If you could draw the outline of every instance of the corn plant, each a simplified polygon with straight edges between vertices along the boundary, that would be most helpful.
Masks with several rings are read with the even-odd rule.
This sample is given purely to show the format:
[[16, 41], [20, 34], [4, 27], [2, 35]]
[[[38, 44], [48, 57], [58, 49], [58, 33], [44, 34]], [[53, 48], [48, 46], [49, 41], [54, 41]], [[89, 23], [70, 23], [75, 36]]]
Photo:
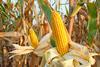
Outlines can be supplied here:
[[0, 66], [2, 67], [6, 67], [10, 66], [15, 67], [60, 67], [92, 67], [92, 65], [94, 65], [96, 60], [93, 57], [93, 56], [98, 55], [100, 55], [98, 46], [100, 38], [99, 39], [100, 29], [100, 21], [99, 23], [100, 17], [100, 13], [99, 0], [98, 0], [91, 2], [91, 0], [64, 0], [64, 3], [63, 0], [19, 0], [13, 1], [17, 3], [13, 3], [12, 0], [8, 0], [5, 2], [4, 0], [0, 0], [0, 44], [1, 42], [0, 49], [0, 58], [2, 58], [0, 62]]

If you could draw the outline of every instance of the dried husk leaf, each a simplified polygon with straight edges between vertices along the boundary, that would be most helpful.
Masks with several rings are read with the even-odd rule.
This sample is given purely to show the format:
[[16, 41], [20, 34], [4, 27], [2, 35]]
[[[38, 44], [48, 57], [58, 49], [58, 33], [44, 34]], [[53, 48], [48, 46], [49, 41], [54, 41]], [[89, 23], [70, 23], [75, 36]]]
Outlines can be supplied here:
[[[52, 67], [56, 67], [59, 66], [59, 62], [61, 66], [62, 65], [61, 67], [91, 67], [91, 64], [92, 66], [95, 62], [95, 59], [91, 56], [99, 55], [95, 53], [89, 53], [88, 49], [86, 47], [76, 43], [73, 42], [70, 44], [74, 44], [72, 45], [71, 45], [71, 49], [70, 47], [68, 54], [67, 52], [64, 56], [61, 57], [55, 48], [49, 49], [49, 50], [45, 52], [44, 56], [45, 58], [45, 62], [44, 66], [47, 67], [51, 67], [52, 64], [54, 66]], [[74, 47], [72, 46], [74, 45]]]

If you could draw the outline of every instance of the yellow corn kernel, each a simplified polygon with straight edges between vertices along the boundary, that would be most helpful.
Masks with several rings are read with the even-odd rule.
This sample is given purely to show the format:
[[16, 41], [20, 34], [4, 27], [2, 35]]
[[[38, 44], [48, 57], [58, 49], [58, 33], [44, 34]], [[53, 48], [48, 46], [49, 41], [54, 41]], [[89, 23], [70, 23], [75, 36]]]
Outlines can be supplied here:
[[36, 48], [38, 46], [39, 42], [37, 37], [36, 34], [32, 28], [30, 28], [29, 31], [29, 35], [32, 45], [32, 47]]
[[67, 51], [68, 52], [69, 47], [68, 43], [69, 41], [68, 36], [68, 32], [64, 25], [63, 21], [59, 13], [54, 10], [54, 11], [51, 12], [51, 17], [52, 15], [51, 20], [51, 25], [50, 23], [52, 30], [52, 32], [56, 42], [56, 47], [59, 54], [60, 52], [60, 55], [64, 55]]

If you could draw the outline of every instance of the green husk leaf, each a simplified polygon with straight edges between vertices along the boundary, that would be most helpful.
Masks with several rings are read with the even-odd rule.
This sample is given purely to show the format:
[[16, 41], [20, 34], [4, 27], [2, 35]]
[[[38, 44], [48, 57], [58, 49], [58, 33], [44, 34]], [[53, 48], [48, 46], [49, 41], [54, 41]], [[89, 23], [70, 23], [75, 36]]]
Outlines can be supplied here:
[[52, 36], [50, 39], [51, 46], [52, 45], [54, 47], [56, 47], [56, 44], [54, 39], [53, 38]]

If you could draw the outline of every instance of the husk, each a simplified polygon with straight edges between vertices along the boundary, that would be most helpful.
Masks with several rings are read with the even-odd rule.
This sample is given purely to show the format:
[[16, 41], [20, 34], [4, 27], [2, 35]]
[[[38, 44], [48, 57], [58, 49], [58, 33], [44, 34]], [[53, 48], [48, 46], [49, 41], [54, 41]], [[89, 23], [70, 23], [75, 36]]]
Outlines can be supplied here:
[[[71, 45], [71, 49], [70, 47], [68, 54], [67, 52], [64, 56], [60, 56], [55, 48], [52, 48], [45, 52], [44, 57], [44, 61], [41, 61], [45, 63], [44, 66], [47, 67], [52, 67], [53, 64], [53, 67], [60, 67], [58, 66], [63, 67], [91, 67], [91, 64], [92, 66], [95, 62], [95, 59], [92, 57], [99, 54], [95, 53], [90, 53], [86, 47], [76, 43], [72, 42]], [[74, 44], [74, 48], [73, 46]]]

